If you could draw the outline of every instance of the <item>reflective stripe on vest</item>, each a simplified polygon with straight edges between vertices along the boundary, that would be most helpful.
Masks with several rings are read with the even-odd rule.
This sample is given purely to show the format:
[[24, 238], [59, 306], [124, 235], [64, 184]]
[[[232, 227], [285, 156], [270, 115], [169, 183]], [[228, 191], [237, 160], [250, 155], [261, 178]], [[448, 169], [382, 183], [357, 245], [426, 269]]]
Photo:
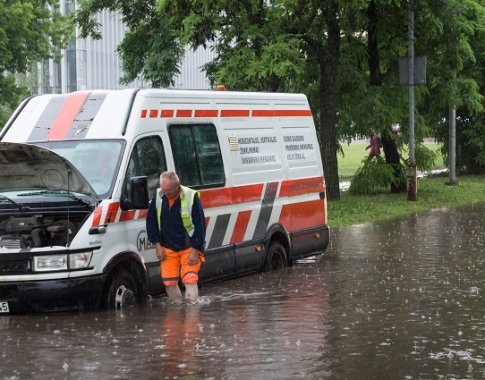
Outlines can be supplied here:
[[[193, 225], [191, 212], [194, 201], [194, 197], [200, 193], [190, 188], [184, 186], [180, 186], [181, 190], [182, 190], [180, 195], [181, 203], [181, 207], [180, 209], [183, 225], [191, 238], [195, 230]], [[161, 230], [161, 220], [162, 198], [162, 194], [160, 188], [158, 188], [156, 196], [156, 202], [157, 218], [159, 230]]]

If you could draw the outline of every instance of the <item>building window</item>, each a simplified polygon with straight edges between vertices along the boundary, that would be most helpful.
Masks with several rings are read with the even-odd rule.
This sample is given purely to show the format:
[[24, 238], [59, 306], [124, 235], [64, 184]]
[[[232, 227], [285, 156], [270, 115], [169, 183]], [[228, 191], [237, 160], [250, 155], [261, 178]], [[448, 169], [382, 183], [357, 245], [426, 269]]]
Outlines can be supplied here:
[[77, 71], [76, 62], [76, 41], [72, 39], [69, 43], [66, 54], [67, 66], [67, 91], [72, 92], [77, 90], [77, 74], [76, 69]]

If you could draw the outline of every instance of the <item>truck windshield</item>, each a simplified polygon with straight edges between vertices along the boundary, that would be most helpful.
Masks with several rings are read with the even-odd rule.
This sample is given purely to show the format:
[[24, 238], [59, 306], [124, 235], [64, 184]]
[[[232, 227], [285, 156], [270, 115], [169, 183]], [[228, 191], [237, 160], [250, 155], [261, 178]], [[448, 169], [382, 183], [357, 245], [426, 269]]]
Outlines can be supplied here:
[[33, 144], [50, 149], [60, 156], [68, 160], [85, 178], [96, 192], [100, 198], [106, 198], [110, 196], [114, 185], [114, 181], [118, 172], [121, 159], [121, 153], [123, 150], [124, 142], [119, 140], [65, 140], [59, 141], [37, 142]]

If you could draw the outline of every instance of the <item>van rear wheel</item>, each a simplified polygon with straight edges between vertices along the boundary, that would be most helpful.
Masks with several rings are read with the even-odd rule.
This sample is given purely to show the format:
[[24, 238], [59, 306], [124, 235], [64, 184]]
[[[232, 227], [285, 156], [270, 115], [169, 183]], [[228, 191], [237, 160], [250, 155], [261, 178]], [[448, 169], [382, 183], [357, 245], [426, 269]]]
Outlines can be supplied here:
[[119, 270], [113, 275], [107, 296], [107, 307], [110, 309], [117, 309], [117, 310], [131, 306], [136, 305], [138, 301], [138, 290], [135, 282], [131, 274], [124, 270]]
[[286, 267], [288, 262], [287, 253], [285, 247], [280, 243], [275, 241], [270, 244], [268, 249], [265, 266], [265, 271], [269, 271], [277, 269], [281, 269]]

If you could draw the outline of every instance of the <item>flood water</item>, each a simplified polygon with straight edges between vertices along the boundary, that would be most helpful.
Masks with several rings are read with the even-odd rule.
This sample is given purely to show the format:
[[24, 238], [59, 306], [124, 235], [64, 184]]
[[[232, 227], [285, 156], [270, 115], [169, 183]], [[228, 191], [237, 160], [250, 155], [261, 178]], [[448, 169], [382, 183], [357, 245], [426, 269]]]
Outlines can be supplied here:
[[443, 209], [382, 223], [360, 225], [332, 231], [329, 249], [325, 255], [304, 260], [285, 270], [248, 276], [238, 279], [200, 287], [201, 299], [198, 305], [170, 305], [162, 298], [153, 300], [145, 305], [120, 312], [104, 311], [77, 314], [0, 316], [0, 379], [350, 379], [485, 379], [485, 205], [451, 210]]

